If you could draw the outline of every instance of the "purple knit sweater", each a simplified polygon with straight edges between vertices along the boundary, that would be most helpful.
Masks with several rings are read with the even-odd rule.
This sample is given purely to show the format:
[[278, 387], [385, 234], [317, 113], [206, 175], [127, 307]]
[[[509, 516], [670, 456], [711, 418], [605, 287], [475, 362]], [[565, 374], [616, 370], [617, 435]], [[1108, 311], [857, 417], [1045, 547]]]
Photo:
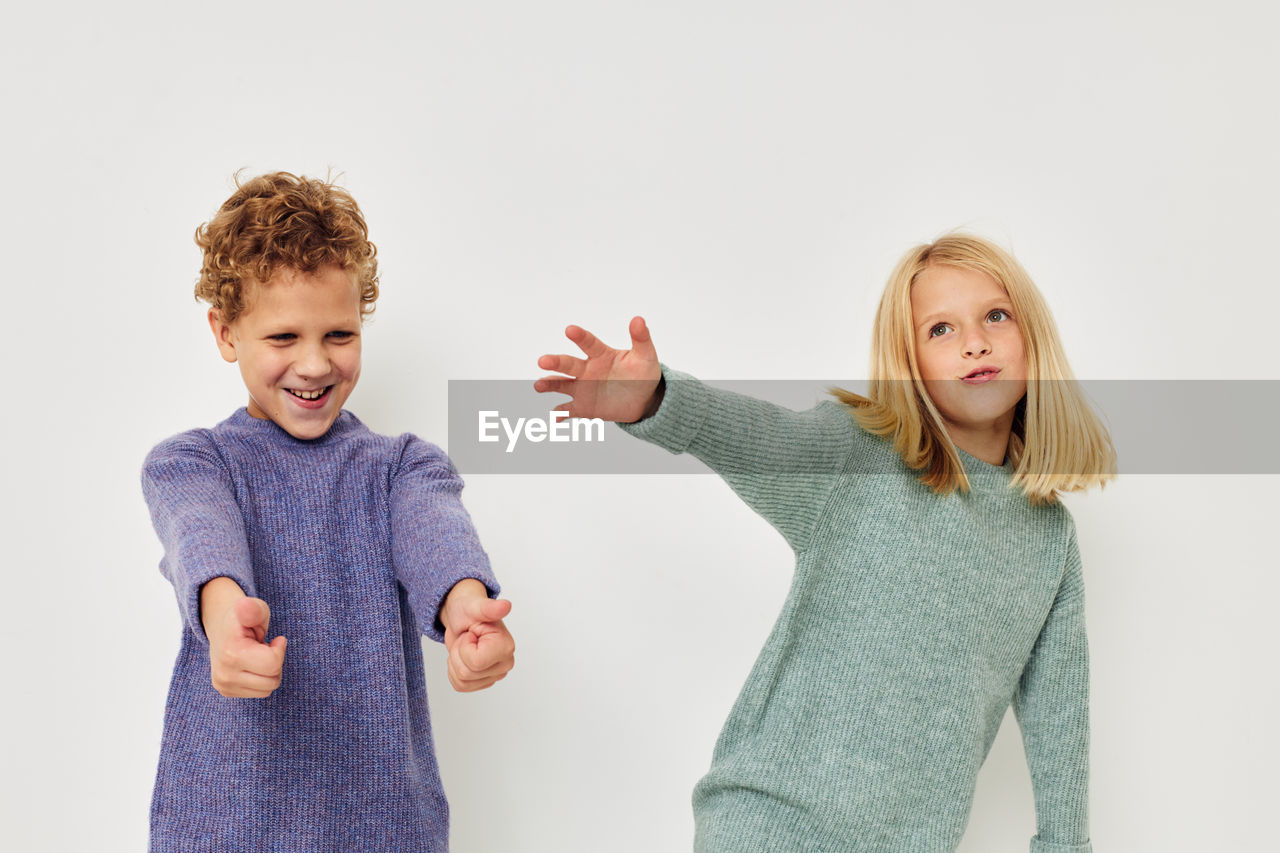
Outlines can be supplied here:
[[[447, 851], [448, 813], [434, 754], [424, 679], [420, 633], [442, 640], [438, 612], [450, 588], [464, 578], [477, 578], [496, 596], [499, 588], [459, 496], [463, 483], [442, 450], [408, 434], [395, 438], [375, 434], [345, 410], [323, 437], [305, 442], [241, 409], [211, 430], [194, 430], [167, 439], [150, 452], [143, 468], [143, 490], [164, 551], [160, 570], [173, 583], [185, 625], [168, 698], [151, 818], [151, 851]], [[224, 575], [271, 606], [270, 638], [282, 633], [289, 639], [281, 686], [267, 699], [227, 699], [214, 691], [198, 602], [202, 584]]]

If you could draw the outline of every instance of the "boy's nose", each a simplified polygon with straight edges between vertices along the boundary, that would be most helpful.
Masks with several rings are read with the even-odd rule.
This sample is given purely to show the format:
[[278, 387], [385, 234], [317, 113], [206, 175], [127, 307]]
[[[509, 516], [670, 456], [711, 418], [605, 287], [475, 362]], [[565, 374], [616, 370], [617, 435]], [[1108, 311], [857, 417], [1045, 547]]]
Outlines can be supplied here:
[[311, 347], [302, 351], [294, 364], [294, 370], [300, 378], [308, 379], [327, 374], [329, 370], [329, 361], [322, 348], [318, 347]]

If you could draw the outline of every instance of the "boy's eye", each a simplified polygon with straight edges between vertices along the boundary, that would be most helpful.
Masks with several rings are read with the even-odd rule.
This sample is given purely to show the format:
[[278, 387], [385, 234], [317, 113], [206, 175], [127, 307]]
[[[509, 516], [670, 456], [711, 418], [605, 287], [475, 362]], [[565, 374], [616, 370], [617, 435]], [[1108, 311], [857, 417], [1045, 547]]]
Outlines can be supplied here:
[[355, 336], [353, 332], [347, 331], [334, 331], [329, 333], [329, 337], [343, 341], [352, 339]]
[[289, 333], [282, 333], [268, 336], [269, 340], [277, 342], [289, 342], [295, 339], [296, 335]]

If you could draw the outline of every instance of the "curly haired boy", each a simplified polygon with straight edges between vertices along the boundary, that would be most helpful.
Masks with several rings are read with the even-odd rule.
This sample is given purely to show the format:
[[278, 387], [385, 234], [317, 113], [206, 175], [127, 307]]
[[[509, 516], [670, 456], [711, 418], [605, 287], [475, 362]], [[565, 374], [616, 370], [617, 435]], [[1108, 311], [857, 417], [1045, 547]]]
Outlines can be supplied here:
[[447, 646], [449, 680], [460, 692], [487, 688], [514, 666], [514, 642], [503, 623], [511, 604], [495, 599], [500, 589], [460, 498], [462, 481], [442, 450], [411, 435], [379, 436], [342, 408], [360, 377], [362, 324], [378, 297], [376, 251], [354, 198], [331, 183], [280, 172], [242, 182], [213, 218], [195, 232], [204, 260], [195, 296], [209, 303], [208, 319], [223, 359], [238, 364], [250, 400], [216, 427], [185, 432], [156, 445], [142, 468], [143, 491], [164, 550], [160, 571], [173, 583], [184, 625], [167, 704], [151, 817], [152, 851], [448, 850], [448, 810], [433, 749], [419, 636], [423, 633]]

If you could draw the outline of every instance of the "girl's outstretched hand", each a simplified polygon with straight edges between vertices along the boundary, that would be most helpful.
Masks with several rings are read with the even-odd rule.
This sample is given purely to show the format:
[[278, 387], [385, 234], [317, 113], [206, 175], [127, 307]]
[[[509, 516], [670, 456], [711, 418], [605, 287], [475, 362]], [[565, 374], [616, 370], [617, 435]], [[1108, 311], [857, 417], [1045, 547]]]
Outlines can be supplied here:
[[630, 423], [651, 415], [660, 401], [657, 391], [661, 377], [661, 367], [647, 327], [642, 317], [637, 316], [630, 321], [631, 350], [621, 350], [610, 348], [588, 331], [577, 326], [567, 326], [566, 335], [587, 356], [585, 360], [568, 355], [542, 355], [538, 361], [539, 367], [569, 375], [544, 377], [535, 382], [535, 391], [561, 393], [571, 396], [571, 401], [555, 407], [575, 417]]

